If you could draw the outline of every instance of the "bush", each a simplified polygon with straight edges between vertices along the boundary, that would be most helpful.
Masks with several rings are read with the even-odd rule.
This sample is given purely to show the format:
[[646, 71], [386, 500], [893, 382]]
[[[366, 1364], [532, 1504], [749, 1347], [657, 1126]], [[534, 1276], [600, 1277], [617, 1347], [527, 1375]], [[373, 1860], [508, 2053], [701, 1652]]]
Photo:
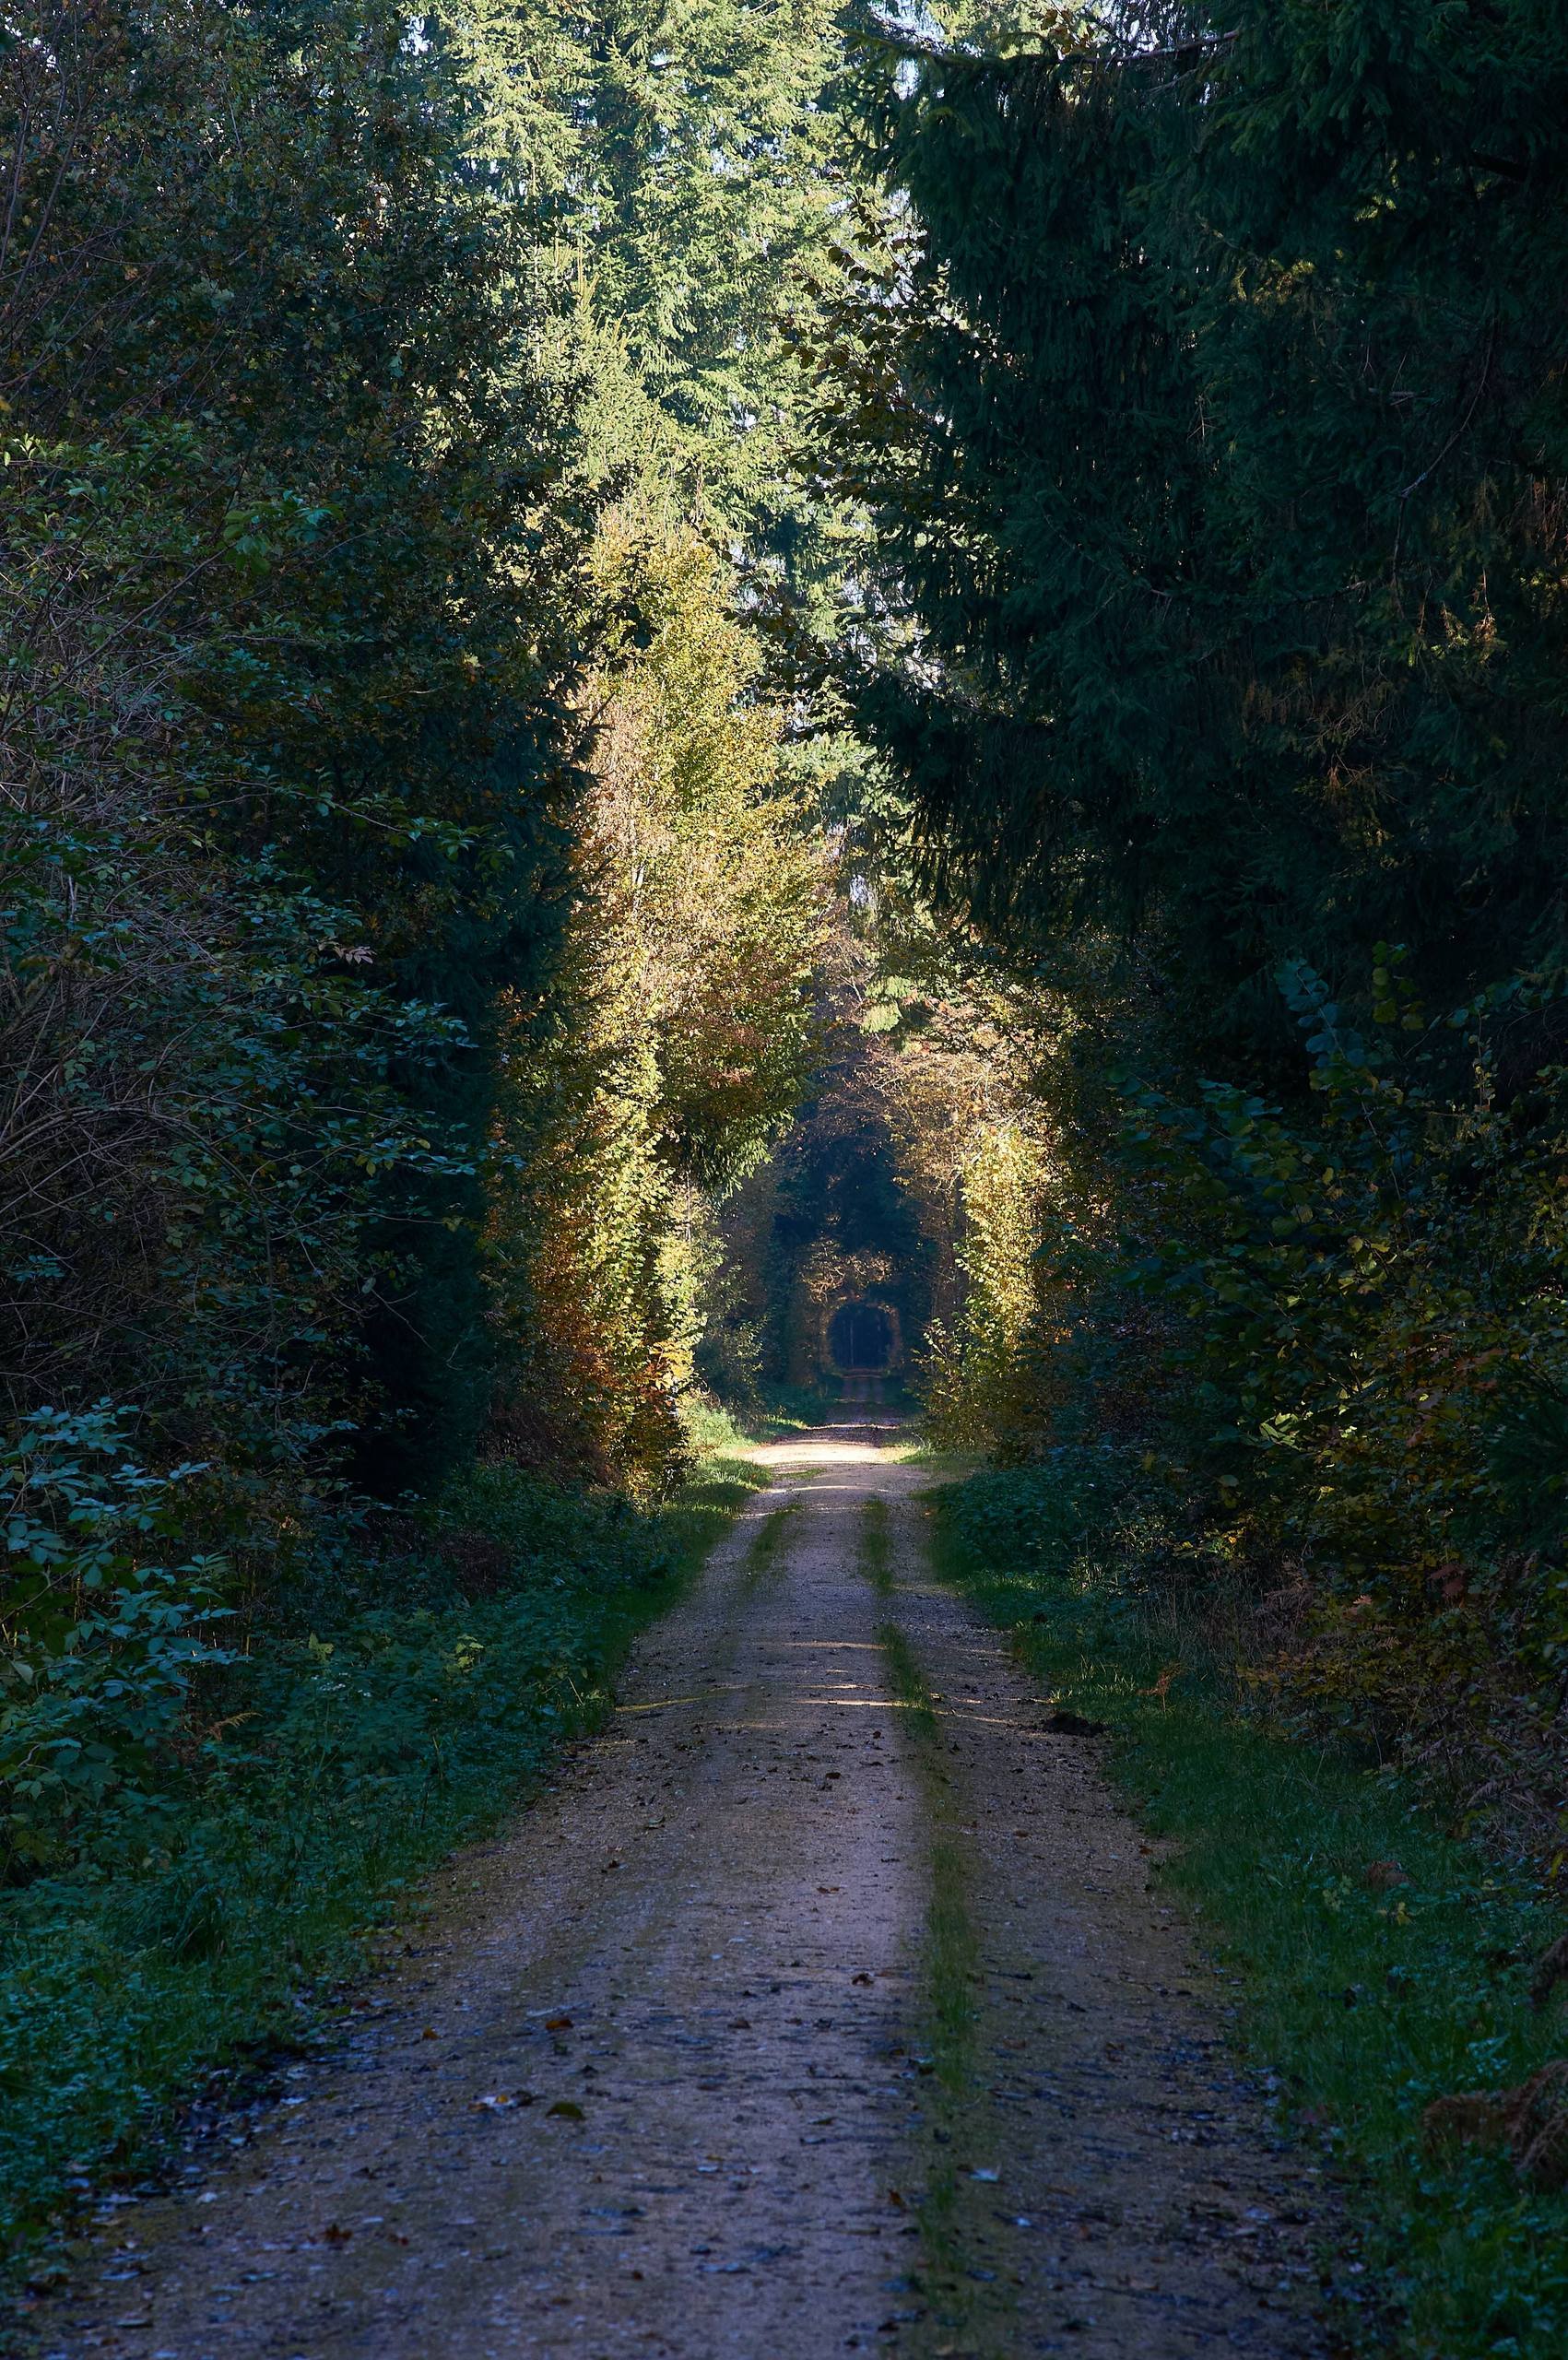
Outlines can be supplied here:
[[0, 1882], [69, 1860], [112, 1805], [118, 1816], [136, 1800], [149, 1803], [183, 1729], [194, 1677], [234, 1659], [211, 1635], [226, 1613], [218, 1587], [227, 1568], [218, 1557], [160, 1563], [176, 1528], [182, 1491], [201, 1469], [188, 1467], [153, 1477], [130, 1456], [122, 1414], [106, 1405], [78, 1416], [42, 1411], [25, 1421], [0, 1450], [7, 1564], [0, 1610]]

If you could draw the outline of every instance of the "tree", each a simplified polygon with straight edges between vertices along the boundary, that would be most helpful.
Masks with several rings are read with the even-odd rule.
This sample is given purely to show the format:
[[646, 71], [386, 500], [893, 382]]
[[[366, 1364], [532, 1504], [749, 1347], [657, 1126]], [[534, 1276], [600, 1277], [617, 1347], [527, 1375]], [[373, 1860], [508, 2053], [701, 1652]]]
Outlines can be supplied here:
[[556, 444], [568, 413], [535, 363], [541, 308], [525, 220], [466, 174], [465, 106], [439, 54], [412, 45], [396, 13], [240, 15], [195, 4], [147, 18], [105, 6], [40, 13], [6, 36], [4, 101], [18, 190], [0, 280], [6, 444], [7, 1031], [13, 1063], [7, 1351], [20, 1407], [125, 1387], [188, 1450], [221, 1433], [237, 1459], [307, 1457], [346, 1410], [395, 1442], [400, 1481], [439, 1466], [472, 1437], [482, 1403], [472, 1168], [489, 1104], [489, 1005], [498, 977], [537, 978], [554, 934], [569, 789], [559, 754], [573, 558]]
[[1191, 1035], [1279, 1056], [1286, 1041], [1271, 976], [1286, 955], [1336, 974], [1382, 938], [1410, 943], [1427, 988], [1457, 998], [1517, 961], [1562, 960], [1563, 602], [1558, 585], [1565, 415], [1551, 292], [1560, 277], [1567, 38], [1558, 13], [1522, 0], [1475, 15], [1427, 0], [1360, 0], [1335, 9], [1244, 3], [1218, 20], [1200, 7], [1059, 11], [1027, 51], [1008, 56], [914, 47], [874, 53], [863, 86], [873, 162], [910, 202], [878, 284], [842, 304], [823, 370], [846, 415], [842, 474], [876, 522], [868, 567], [888, 607], [918, 625], [903, 657], [868, 665], [858, 702], [866, 727], [914, 785], [933, 877], [1017, 941], [1038, 947], [1066, 925], [1137, 933], [1181, 997]]
[[1076, 1367], [1081, 1398], [1068, 1417], [1026, 1332], [984, 1382], [1029, 1384], [1054, 1448], [1110, 1450], [1185, 1551], [1274, 1582], [1286, 1567], [1312, 1603], [1292, 1671], [1298, 1693], [1424, 1743], [1548, 1744], [1564, 1552], [1559, 1468], [1568, 1372], [1561, 1223], [1565, 1016], [1562, 522], [1568, 430], [1554, 294], [1562, 270], [1568, 26], [1533, 0], [1468, 10], [1428, 0], [1244, 1], [1221, 18], [1197, 6], [1062, 8], [1011, 53], [890, 40], [869, 51], [862, 93], [870, 159], [886, 178], [881, 267], [849, 281], [819, 360], [841, 492], [870, 517], [844, 688], [911, 798], [919, 875], [981, 923], [1023, 979], [1059, 984], [1071, 1009], [1071, 1066], [1048, 1077], [1075, 1260], [1056, 1369]]
[[562, 983], [533, 1007], [520, 992], [511, 999], [505, 1092], [491, 1165], [490, 1265], [498, 1316], [514, 1368], [501, 1426], [514, 1448], [568, 1462], [644, 1493], [664, 1490], [685, 1459], [681, 1405], [690, 1392], [717, 1255], [712, 1210], [762, 1158], [794, 1115], [810, 1068], [826, 869], [807, 810], [780, 776], [781, 714], [754, 692], [757, 649], [723, 604], [724, 570], [699, 538], [631, 511], [609, 517], [595, 559], [598, 591], [621, 621], [582, 692], [590, 785], [574, 851], [574, 893]]

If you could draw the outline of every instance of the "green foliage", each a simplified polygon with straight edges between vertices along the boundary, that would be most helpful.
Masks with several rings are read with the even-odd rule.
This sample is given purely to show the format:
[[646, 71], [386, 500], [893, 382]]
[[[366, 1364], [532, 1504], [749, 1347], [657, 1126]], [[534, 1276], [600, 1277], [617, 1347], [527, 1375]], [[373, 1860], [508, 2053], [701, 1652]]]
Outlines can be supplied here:
[[0, 1883], [71, 1858], [82, 1826], [149, 1798], [160, 1767], [183, 1723], [194, 1675], [234, 1661], [211, 1635], [226, 1612], [219, 1600], [224, 1562], [198, 1557], [174, 1566], [155, 1561], [180, 1528], [181, 1489], [202, 1470], [189, 1468], [152, 1477], [128, 1455], [124, 1427], [107, 1406], [74, 1418], [59, 1412], [37, 1412], [0, 1453], [6, 1567], [0, 1611]]
[[828, 868], [805, 808], [780, 776], [781, 714], [757, 691], [755, 647], [723, 603], [724, 573], [698, 537], [619, 512], [606, 519], [595, 561], [595, 581], [620, 621], [584, 693], [596, 726], [575, 867], [577, 899], [568, 938], [563, 992], [536, 1018], [521, 1003], [506, 1049], [499, 1154], [492, 1160], [489, 1271], [497, 1318], [511, 1338], [513, 1370], [500, 1424], [517, 1450], [554, 1454], [592, 1476], [656, 1497], [678, 1477], [688, 1447], [681, 1417], [713, 1314], [719, 1263], [713, 1209], [760, 1161], [796, 1111], [815, 1050], [815, 992]]
[[[1372, 1032], [1349, 1027], [1322, 981], [1299, 966], [1285, 980], [1314, 1063], [1307, 1118], [1240, 1090], [1211, 1083], [1185, 1109], [1147, 1086], [1137, 1092], [1128, 1148], [1159, 1203], [1161, 1232], [1134, 1276], [1168, 1310], [1173, 1447], [1187, 1468], [1229, 1498], [1229, 1521], [1310, 1569], [1320, 1610], [1297, 1683], [1339, 1707], [1395, 1708], [1394, 1728], [1430, 1735], [1435, 1713], [1478, 1747], [1546, 1743], [1561, 1652], [1564, 1540], [1557, 1445], [1568, 1373], [1560, 1278], [1565, 1254], [1558, 1205], [1562, 1120], [1556, 1073], [1538, 1075], [1529, 1108], [1499, 1105], [1493, 1080], [1500, 1040], [1544, 1002], [1542, 992], [1516, 984], [1432, 1026], [1414, 998], [1397, 950], [1378, 949]], [[1464, 1087], [1456, 1089], [1450, 1044], [1468, 1032]]]
[[[1336, 2283], [1336, 2321], [1353, 2348], [1420, 2360], [1550, 2359], [1568, 2332], [1568, 2285], [1560, 2259], [1568, 2200], [1523, 2186], [1507, 2159], [1468, 2152], [1437, 2159], [1422, 2149], [1421, 2112], [1435, 2096], [1515, 2084], [1561, 2049], [1561, 2024], [1529, 2002], [1532, 1966], [1562, 1929], [1556, 1903], [1536, 1880], [1501, 1871], [1486, 1852], [1438, 1832], [1410, 1785], [1336, 1748], [1291, 1742], [1252, 1716], [1232, 1678], [1225, 1632], [1173, 1609], [1158, 1562], [1173, 1538], [1136, 1457], [1064, 1453], [1054, 1468], [982, 1476], [942, 1495], [943, 1568], [1013, 1640], [1031, 1674], [1062, 1705], [1111, 1725], [1107, 1766], [1153, 1834], [1173, 1845], [1157, 1874], [1197, 1906], [1236, 1984], [1240, 2037], [1267, 2067], [1287, 2122], [1354, 2196], [1359, 2272]], [[1374, 1864], [1398, 1869], [1406, 1882], [1366, 1876]]]
[[1003, 1121], [983, 1127], [969, 1144], [958, 1175], [962, 1224], [955, 1257], [962, 1299], [951, 1328], [936, 1321], [927, 1331], [922, 1388], [934, 1440], [940, 1448], [1005, 1450], [1017, 1417], [1018, 1375], [1038, 1309], [1034, 1276], [1042, 1179], [1040, 1145], [1015, 1124]]
[[835, 217], [843, 206], [844, 162], [835, 83], [843, 67], [840, 0], [689, 0], [678, 10], [639, 0], [612, 0], [612, 5], [553, 12], [551, 83], [571, 126], [572, 169], [553, 195], [553, 216], [585, 254], [583, 305], [596, 354], [597, 391], [588, 417], [595, 462], [609, 469], [630, 458], [641, 480], [746, 544], [747, 558], [803, 594], [834, 573], [834, 550], [802, 488], [791, 448], [802, 387], [784, 311], [800, 326], [803, 266], [829, 272]]
[[[759, 1478], [748, 1466], [710, 1457], [697, 1481], [655, 1520], [497, 1469], [468, 1475], [408, 1534], [403, 1553], [371, 1555], [363, 1536], [347, 1535], [345, 1560], [301, 1568], [292, 1599], [305, 1634], [271, 1632], [248, 1663], [206, 1671], [203, 1720], [176, 1753], [162, 1749], [140, 1796], [121, 1789], [84, 1824], [78, 1866], [0, 1896], [5, 1970], [0, 1979], [0, 2206], [7, 2239], [31, 2237], [64, 2216], [71, 2189], [145, 2169], [169, 2101], [201, 2074], [312, 2036], [335, 1977], [364, 1965], [374, 1932], [407, 1907], [409, 1884], [448, 1849], [513, 1807], [565, 1735], [595, 1726], [608, 1706], [608, 1677], [633, 1632], [672, 1597]], [[94, 1508], [109, 1488], [89, 1463]]]
[[[1026, 1328], [992, 1368], [977, 1360], [966, 1434], [1000, 1457], [1041, 1457], [1046, 1491], [1106, 1450], [1132, 1465], [1165, 1522], [1161, 1580], [1187, 1611], [1200, 1611], [1205, 1585], [1250, 1584], [1260, 1618], [1232, 1633], [1250, 1675], [1288, 1716], [1354, 1731], [1423, 1770], [1452, 1805], [1473, 1791], [1500, 1844], [1550, 1859], [1559, 1844], [1553, 1797], [1565, 1550], [1559, 1475], [1564, 1369], [1558, 1201], [1562, 1116], [1554, 1070], [1507, 1100], [1495, 1078], [1555, 1003], [1555, 985], [1522, 978], [1436, 1021], [1417, 1002], [1398, 950], [1380, 946], [1364, 1031], [1300, 962], [1283, 978], [1304, 1043], [1310, 1090], [1300, 1099], [1210, 1080], [1181, 1087], [1147, 1027], [1112, 1086], [1090, 1056], [1044, 1075], [1053, 1127]], [[1018, 1475], [1022, 1522], [1039, 1512], [1034, 1472]]]
[[[504, 1168], [549, 1158], [526, 1123], [550, 1113], [497, 1102], [502, 1052], [543, 1068], [541, 1099], [568, 1099], [588, 978], [569, 936], [599, 821], [584, 765], [604, 694], [655, 819], [696, 863], [679, 926], [663, 912], [656, 1086], [639, 1120], [653, 1169], [712, 1192], [755, 1161], [801, 1085], [806, 1044], [801, 867], [774, 774], [780, 719], [756, 693], [750, 635], [727, 617], [733, 570], [799, 501], [783, 479], [780, 431], [794, 379], [774, 315], [796, 258], [827, 234], [837, 26], [826, 8], [561, 11], [483, 6], [459, 21], [298, 9], [267, 19], [207, 6], [130, 22], [105, 3], [62, 17], [41, 0], [0, 57], [0, 104], [15, 145], [17, 199], [0, 251], [8, 778], [0, 1036], [15, 1096], [0, 1102], [0, 1163], [15, 1177], [0, 1315], [14, 1409], [136, 1391], [153, 1457], [211, 1453], [254, 1504], [348, 1457], [355, 1481], [384, 1497], [429, 1484], [477, 1447], [509, 1349], [479, 1242], [497, 1216], [486, 1167], [500, 1118]], [[633, 1336], [611, 1339], [629, 1419], [659, 1424], [662, 1379]], [[666, 559], [645, 564], [601, 518], [622, 497]], [[723, 563], [671, 521], [678, 500], [726, 538]], [[668, 1251], [656, 1212], [627, 1248], [644, 1266]], [[615, 1154], [596, 1178], [614, 1224]]]
[[[1008, 51], [889, 36], [867, 46], [859, 96], [867, 158], [888, 183], [817, 356], [839, 496], [862, 500], [870, 521], [843, 669], [844, 690], [909, 793], [917, 880], [979, 918], [1025, 988], [1063, 994], [1070, 1049], [1039, 1074], [1051, 1147], [1031, 1308], [974, 1387], [961, 1431], [1006, 1454], [1102, 1438], [1138, 1446], [1178, 1514], [1183, 1564], [1298, 1597], [1302, 1610], [1258, 1662], [1285, 1703], [1422, 1756], [1445, 1787], [1486, 1788], [1506, 1844], [1555, 1849], [1564, 1580], [1562, 1162], [1562, 494], [1568, 435], [1550, 296], [1562, 266], [1562, 149], [1568, 37], [1560, 13], [1509, 0], [1478, 22], [1436, 0], [1359, 0], [1331, 10], [1246, 0], [1222, 18], [1177, 0], [1152, 9], [1055, 9]], [[985, 1268], [964, 1316], [987, 1320]]]
[[1125, 1481], [1125, 1471], [1106, 1454], [1099, 1481], [1094, 1459], [1059, 1451], [1043, 1464], [980, 1470], [944, 1497], [945, 1519], [965, 1560], [979, 1565], [1015, 1568], [1020, 1576], [1068, 1575], [1081, 1554], [1084, 1532], [1106, 1508], [1110, 1496]]
[[[460, 93], [394, 10], [344, 23], [318, 11], [265, 18], [205, 6], [134, 22], [103, 6], [13, 28], [0, 66], [18, 195], [0, 276], [6, 607], [6, 953], [0, 974], [7, 1086], [0, 1146], [21, 1214], [7, 1231], [5, 1363], [20, 1407], [134, 1387], [155, 1433], [253, 1467], [304, 1456], [348, 1408], [396, 1433], [446, 1368], [449, 1395], [478, 1394], [472, 1167], [488, 1107], [487, 1001], [496, 973], [531, 974], [554, 933], [548, 886], [560, 863], [553, 635], [566, 620], [560, 525], [543, 504], [564, 408], [529, 358], [539, 338], [525, 222], [466, 180]], [[438, 1463], [475, 1424], [471, 1408], [442, 1440], [429, 1413], [414, 1454]]]
[[[1562, 265], [1562, 171], [1568, 29], [1540, 0], [1506, 0], [1480, 26], [1439, 0], [1358, 0], [1334, 10], [1249, 0], [1223, 16], [1178, 1], [1149, 10], [1060, 9], [1013, 55], [904, 46], [871, 50], [861, 93], [872, 162], [909, 196], [876, 270], [851, 284], [820, 357], [843, 481], [869, 502], [876, 532], [866, 558], [887, 601], [918, 630], [867, 677], [861, 712], [914, 789], [937, 875], [992, 919], [1039, 946], [1064, 924], [1138, 925], [1198, 1042], [1279, 1045], [1269, 980], [1287, 956], [1335, 974], [1381, 936], [1419, 946], [1420, 988], [1443, 1001], [1561, 953], [1562, 601], [1557, 490], [1568, 453], [1552, 304]], [[864, 647], [878, 608], [863, 584], [856, 628]]]

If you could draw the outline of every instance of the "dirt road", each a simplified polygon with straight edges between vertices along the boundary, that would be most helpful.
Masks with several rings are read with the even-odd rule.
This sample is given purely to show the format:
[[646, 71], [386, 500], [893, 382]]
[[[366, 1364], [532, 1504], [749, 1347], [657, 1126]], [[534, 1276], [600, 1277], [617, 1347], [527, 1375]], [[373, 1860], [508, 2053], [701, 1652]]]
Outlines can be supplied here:
[[1163, 2360], [1217, 2352], [1299, 2360], [1320, 2350], [1310, 2317], [1313, 2174], [1273, 2144], [1262, 2110], [1223, 2057], [1216, 2012], [1183, 1929], [1149, 1886], [1150, 1857], [1100, 1783], [1091, 1741], [1044, 1731], [1045, 1714], [1001, 1646], [925, 1574], [918, 1473], [856, 1423], [767, 1450], [774, 1481], [717, 1553], [700, 1588], [644, 1642], [609, 1730], [578, 1751], [507, 1840], [465, 1854], [440, 1881], [437, 1917], [333, 2063], [293, 2068], [289, 2097], [235, 2148], [216, 2141], [180, 2195], [124, 2210], [103, 2241], [100, 2271], [54, 2312], [46, 2352], [155, 2360], [819, 2360], [843, 2351]]

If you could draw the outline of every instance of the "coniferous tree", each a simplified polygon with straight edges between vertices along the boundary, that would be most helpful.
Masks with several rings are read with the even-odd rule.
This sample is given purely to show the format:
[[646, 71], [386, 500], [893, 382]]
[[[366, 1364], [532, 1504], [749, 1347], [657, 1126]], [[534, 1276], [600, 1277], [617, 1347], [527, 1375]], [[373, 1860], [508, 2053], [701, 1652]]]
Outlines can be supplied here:
[[877, 165], [911, 200], [874, 301], [842, 305], [829, 374], [850, 412], [843, 475], [875, 514], [874, 575], [918, 627], [910, 659], [874, 667], [862, 690], [865, 722], [914, 784], [935, 874], [1020, 940], [1079, 921], [1139, 930], [1207, 1038], [1274, 1035], [1272, 970], [1290, 954], [1343, 972], [1382, 938], [1411, 943], [1425, 983], [1456, 997], [1515, 963], [1562, 957], [1564, 628], [1559, 490], [1568, 450], [1555, 291], [1562, 267], [1568, 30], [1539, 0], [1468, 12], [1421, 0], [1357, 0], [1334, 9], [1244, 2], [1220, 18], [1202, 8], [1061, 11], [1048, 34], [1009, 56], [934, 49], [875, 53], [864, 85]]

